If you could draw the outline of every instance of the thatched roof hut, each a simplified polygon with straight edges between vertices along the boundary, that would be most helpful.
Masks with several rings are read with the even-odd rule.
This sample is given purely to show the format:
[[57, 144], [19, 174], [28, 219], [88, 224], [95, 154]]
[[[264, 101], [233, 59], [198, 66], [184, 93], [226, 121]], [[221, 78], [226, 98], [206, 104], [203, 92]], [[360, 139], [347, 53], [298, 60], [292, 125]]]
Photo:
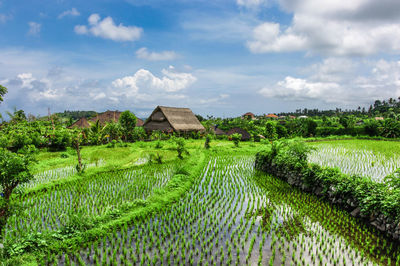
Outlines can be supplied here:
[[[121, 114], [121, 112], [117, 111], [105, 111], [107, 112], [100, 113], [88, 120], [84, 117], [80, 119], [68, 127], [71, 128], [75, 127], [84, 128], [88, 128], [91, 126], [90, 123], [96, 123], [97, 119], [99, 121], [100, 125], [105, 126], [107, 122], [108, 123], [117, 123]], [[138, 127], [143, 126], [144, 122], [141, 118], [137, 118], [136, 126]]]
[[212, 130], [215, 134], [215, 135], [219, 136], [220, 135], [226, 135], [228, 134], [219, 128], [217, 127], [219, 126], [214, 126], [213, 125]]
[[[116, 111], [105, 111], [107, 112], [100, 113], [98, 114], [94, 117], [90, 119], [91, 122], [95, 122], [99, 119], [99, 123], [104, 126], [107, 123], [117, 123], [122, 112]], [[144, 122], [139, 118], [137, 118], [136, 126], [143, 126]]]
[[204, 132], [205, 130], [204, 126], [201, 124], [197, 118], [189, 108], [179, 108], [173, 107], [157, 106], [150, 116], [145, 122], [143, 126], [147, 132], [158, 130], [168, 133], [175, 132], [183, 132], [181, 133], [197, 131]]
[[99, 113], [95, 116], [93, 117], [88, 121], [95, 122], [98, 120], [100, 124], [104, 126], [107, 123], [115, 122], [114, 123], [118, 122], [121, 112], [117, 111], [109, 111], [108, 109], [108, 111], [101, 113]]
[[67, 128], [89, 128], [90, 126], [90, 125], [86, 118], [84, 117], [81, 118], [75, 122], [70, 126]]
[[228, 131], [227, 134], [229, 136], [236, 133], [241, 134], [242, 136], [241, 140], [243, 141], [248, 140], [252, 139], [251, 138], [250, 132], [249, 134], [246, 130], [245, 130], [241, 128], [235, 127], [237, 128], [233, 128]]

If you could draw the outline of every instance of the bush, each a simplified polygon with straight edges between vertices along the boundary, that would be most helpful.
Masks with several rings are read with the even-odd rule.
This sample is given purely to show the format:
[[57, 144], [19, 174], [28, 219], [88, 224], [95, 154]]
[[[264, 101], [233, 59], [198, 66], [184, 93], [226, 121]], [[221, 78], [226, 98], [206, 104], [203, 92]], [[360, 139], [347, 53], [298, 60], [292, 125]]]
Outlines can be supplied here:
[[56, 130], [53, 134], [49, 136], [49, 150], [52, 151], [61, 151], [66, 150], [67, 147], [71, 145], [71, 138], [70, 133], [66, 130], [62, 130], [58, 129], [60, 130]]
[[230, 135], [231, 138], [234, 143], [235, 146], [238, 147], [241, 139], [242, 137], [242, 135], [237, 133], [233, 133], [235, 134]]
[[135, 127], [133, 131], [132, 132], [132, 140], [134, 141], [138, 141], [145, 140], [147, 137], [147, 135], [143, 127]]

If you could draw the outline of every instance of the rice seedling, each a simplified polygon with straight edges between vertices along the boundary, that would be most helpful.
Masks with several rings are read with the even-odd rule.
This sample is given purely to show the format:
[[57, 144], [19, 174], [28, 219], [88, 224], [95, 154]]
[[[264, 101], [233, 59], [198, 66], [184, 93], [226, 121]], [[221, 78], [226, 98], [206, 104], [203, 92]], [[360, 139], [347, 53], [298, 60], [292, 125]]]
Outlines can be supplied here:
[[[125, 225], [99, 242], [94, 242], [88, 247], [82, 247], [77, 254], [85, 264], [91, 264], [95, 259], [99, 264], [108, 263], [107, 258], [111, 258], [111, 263], [150, 265], [196, 264], [207, 265], [257, 265], [275, 265], [279, 264], [292, 265], [308, 265], [387, 264], [399, 261], [400, 253], [398, 245], [392, 244], [376, 231], [356, 220], [345, 212], [311, 195], [292, 188], [281, 180], [255, 172], [253, 168], [254, 160], [253, 156], [221, 156], [210, 158], [209, 165], [195, 181], [188, 193], [176, 203], [156, 214]], [[104, 246], [111, 250], [104, 255]], [[88, 259], [88, 252], [93, 259]]]
[[144, 200], [156, 189], [165, 186], [174, 173], [175, 164], [164, 164], [166, 165], [148, 166], [132, 170], [125, 170], [102, 174], [80, 180], [65, 183], [59, 186], [53, 187], [43, 192], [40, 191], [33, 194], [22, 195], [20, 199], [22, 205], [25, 212], [10, 217], [6, 230], [4, 230], [3, 236], [6, 241], [12, 241], [20, 238], [28, 232], [31, 234], [42, 233], [48, 231], [60, 230], [63, 228], [70, 230], [83, 230], [86, 223], [90, 223], [90, 219], [103, 216], [136, 200]]
[[384, 177], [392, 173], [397, 169], [400, 168], [400, 155], [393, 155], [389, 157], [384, 154], [366, 149], [355, 149], [347, 148], [342, 146], [324, 145], [317, 145], [317, 148], [309, 154], [308, 159], [311, 162], [318, 164], [322, 166], [335, 167], [339, 168], [343, 173], [350, 174], [355, 174], [371, 178], [378, 182], [382, 182]]

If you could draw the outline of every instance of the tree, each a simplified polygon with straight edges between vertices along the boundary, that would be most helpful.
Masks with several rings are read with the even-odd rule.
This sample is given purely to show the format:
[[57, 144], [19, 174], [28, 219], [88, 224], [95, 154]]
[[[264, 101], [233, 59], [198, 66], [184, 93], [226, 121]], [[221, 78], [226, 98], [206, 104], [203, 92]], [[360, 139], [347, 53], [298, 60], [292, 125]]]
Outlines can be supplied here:
[[0, 235], [2, 235], [2, 232], [6, 225], [8, 217], [13, 213], [14, 209], [11, 203], [10, 199], [13, 192], [20, 184], [26, 183], [33, 179], [33, 175], [29, 169], [29, 164], [34, 161], [33, 157], [32, 157], [30, 148], [23, 154], [19, 154], [11, 152], [5, 149], [0, 149], [0, 187], [1, 191], [0, 208]]
[[136, 125], [137, 119], [135, 115], [128, 110], [123, 112], [122, 112], [120, 116], [119, 121], [123, 135], [124, 135], [125, 141], [132, 137], [132, 134]]
[[3, 100], [3, 97], [7, 92], [8, 91], [7, 88], [1, 85], [0, 86], [0, 104]]

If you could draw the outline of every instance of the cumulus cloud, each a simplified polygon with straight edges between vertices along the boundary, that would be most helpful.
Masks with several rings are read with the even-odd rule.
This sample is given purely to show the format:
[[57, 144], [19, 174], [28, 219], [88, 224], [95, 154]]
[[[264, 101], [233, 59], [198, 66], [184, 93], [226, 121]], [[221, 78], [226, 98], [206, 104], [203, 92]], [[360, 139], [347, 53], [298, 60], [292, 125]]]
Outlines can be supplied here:
[[70, 9], [72, 10], [67, 10], [63, 12], [60, 15], [59, 13], [58, 19], [62, 19], [63, 17], [70, 16], [78, 16], [80, 15], [79, 11], [75, 8]]
[[327, 103], [343, 104], [352, 105], [366, 104], [370, 103], [376, 99], [384, 99], [392, 97], [397, 98], [400, 92], [400, 61], [392, 61], [380, 60], [369, 64], [369, 69], [366, 74], [361, 74], [364, 72], [363, 68], [365, 64], [360, 62], [353, 62], [347, 67], [341, 64], [349, 59], [339, 59], [329, 58], [320, 63], [309, 67], [308, 71], [314, 69], [315, 73], [307, 77], [299, 78], [288, 76], [274, 85], [262, 88], [259, 92], [262, 96], [269, 98], [281, 98], [285, 100], [295, 100], [299, 101], [306, 100], [321, 100]]
[[189, 73], [179, 72], [175, 71], [174, 67], [171, 66], [167, 69], [162, 70], [163, 77], [161, 78], [154, 76], [150, 71], [143, 69], [138, 70], [133, 76], [127, 76], [113, 81], [112, 85], [115, 89], [113, 94], [120, 95], [124, 95], [128, 97], [145, 97], [145, 94], [150, 93], [174, 93], [182, 90], [190, 86], [197, 80], [196, 77]]
[[154, 61], [173, 60], [177, 58], [177, 54], [173, 51], [152, 52], [151, 51], [150, 53], [146, 47], [142, 47], [136, 51], [136, 56], [139, 58], [147, 60]]
[[115, 41], [134, 41], [138, 40], [141, 36], [143, 30], [139, 27], [133, 26], [125, 26], [122, 24], [116, 25], [111, 17], [107, 17], [102, 20], [98, 14], [92, 14], [88, 19], [89, 25], [76, 25], [74, 29], [77, 34], [84, 35], [88, 35], [90, 34], [94, 36]]
[[286, 26], [270, 22], [264, 22], [253, 29], [253, 35], [251, 40], [246, 43], [251, 52], [257, 53], [303, 51], [325, 55], [337, 55], [341, 56], [352, 55], [364, 56], [382, 52], [391, 52], [398, 53], [400, 49], [400, 19], [399, 15], [400, 6], [399, 1], [393, 0], [376, 1], [372, 0], [357, 0], [353, 1], [337, 0], [320, 1], [316, 0], [279, 0], [281, 7], [288, 12], [294, 14], [290, 25]]
[[36, 22], [29, 22], [28, 25], [29, 25], [29, 29], [28, 34], [34, 36], [39, 35], [39, 34], [41, 30], [41, 24]]

